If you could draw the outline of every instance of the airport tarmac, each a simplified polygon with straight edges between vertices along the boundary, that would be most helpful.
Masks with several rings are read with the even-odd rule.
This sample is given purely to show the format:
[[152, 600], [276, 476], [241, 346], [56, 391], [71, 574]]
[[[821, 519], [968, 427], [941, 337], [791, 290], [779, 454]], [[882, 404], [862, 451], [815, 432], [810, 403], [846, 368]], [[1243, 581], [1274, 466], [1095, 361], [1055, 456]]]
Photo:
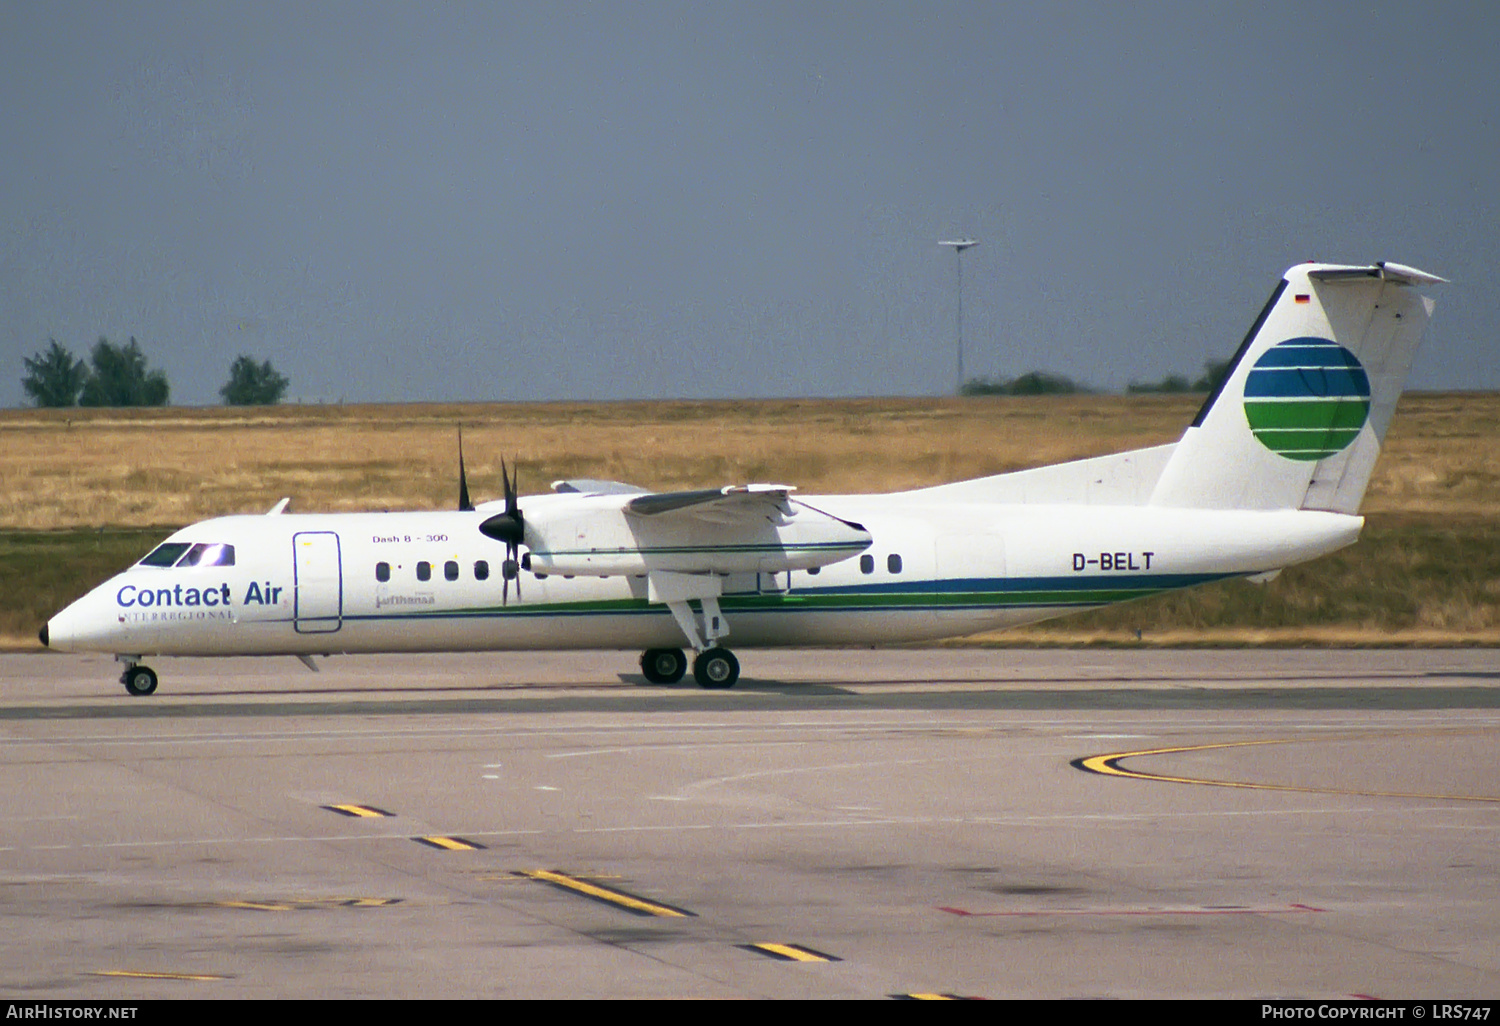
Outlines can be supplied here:
[[1500, 651], [1312, 651], [950, 650], [741, 651], [744, 676], [732, 692], [645, 685], [631, 652], [592, 652], [332, 658], [314, 675], [292, 659], [153, 660], [162, 688], [151, 698], [129, 698], [107, 657], [0, 655], [0, 992], [8, 999], [371, 997], [966, 997], [1495, 998], [1500, 985]]

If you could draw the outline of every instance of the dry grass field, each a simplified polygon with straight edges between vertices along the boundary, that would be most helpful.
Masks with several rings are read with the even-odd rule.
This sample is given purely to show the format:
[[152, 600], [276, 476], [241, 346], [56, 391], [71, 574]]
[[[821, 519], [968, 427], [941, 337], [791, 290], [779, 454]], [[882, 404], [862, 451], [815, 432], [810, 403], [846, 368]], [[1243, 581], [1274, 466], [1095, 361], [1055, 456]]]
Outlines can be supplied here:
[[[91, 582], [48, 568], [49, 587], [38, 587], [41, 564], [59, 561], [100, 577], [144, 551], [158, 534], [206, 516], [262, 511], [286, 495], [298, 511], [449, 508], [456, 500], [456, 428], [462, 424], [471, 489], [477, 501], [500, 496], [500, 458], [519, 465], [523, 492], [543, 491], [557, 477], [604, 477], [665, 489], [748, 481], [792, 482], [808, 493], [883, 491], [967, 478], [1176, 440], [1197, 407], [1198, 397], [1071, 396], [1067, 397], [273, 407], [138, 410], [0, 411], [0, 577], [0, 636], [32, 640], [41, 611]], [[1132, 641], [1212, 642], [1500, 644], [1500, 570], [1491, 551], [1500, 512], [1500, 394], [1411, 394], [1403, 398], [1365, 504], [1372, 521], [1360, 546], [1258, 588], [1240, 581], [1004, 636], [1014, 642]], [[117, 548], [104, 543], [99, 528], [148, 530], [109, 534]]]
[[[463, 425], [470, 484], [476, 498], [499, 496], [501, 457], [521, 467], [523, 491], [544, 491], [552, 479], [571, 476], [604, 477], [664, 489], [751, 480], [791, 482], [810, 494], [895, 490], [1007, 471], [1171, 441], [1179, 437], [1201, 399], [1190, 397], [1071, 396], [1067, 397], [561, 404], [322, 406], [138, 410], [0, 411], [0, 529], [46, 530], [107, 525], [174, 527], [209, 516], [262, 510], [287, 495], [299, 511], [445, 508], [456, 500], [456, 427]], [[1365, 504], [1366, 512], [1493, 515], [1500, 507], [1500, 394], [1419, 394], [1403, 398]]]

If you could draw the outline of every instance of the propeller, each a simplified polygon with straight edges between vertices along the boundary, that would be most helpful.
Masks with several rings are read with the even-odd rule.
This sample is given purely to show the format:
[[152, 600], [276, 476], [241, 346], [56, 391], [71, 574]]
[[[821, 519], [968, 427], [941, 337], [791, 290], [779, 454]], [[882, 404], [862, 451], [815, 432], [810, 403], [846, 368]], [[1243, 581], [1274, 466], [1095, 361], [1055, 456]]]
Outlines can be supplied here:
[[459, 480], [459, 492], [458, 507], [459, 511], [470, 512], [474, 510], [467, 484], [463, 455], [462, 440], [462, 431], [460, 425], [458, 432]]
[[502, 469], [505, 507], [504, 511], [488, 518], [479, 525], [480, 533], [506, 544], [507, 550], [506, 558], [502, 564], [503, 589], [502, 604], [508, 604], [508, 592], [509, 582], [514, 579], [517, 584], [517, 597], [521, 598], [519, 571], [518, 547], [524, 539], [524, 519], [518, 505], [517, 492], [519, 477], [519, 469], [513, 481], [502, 458]]

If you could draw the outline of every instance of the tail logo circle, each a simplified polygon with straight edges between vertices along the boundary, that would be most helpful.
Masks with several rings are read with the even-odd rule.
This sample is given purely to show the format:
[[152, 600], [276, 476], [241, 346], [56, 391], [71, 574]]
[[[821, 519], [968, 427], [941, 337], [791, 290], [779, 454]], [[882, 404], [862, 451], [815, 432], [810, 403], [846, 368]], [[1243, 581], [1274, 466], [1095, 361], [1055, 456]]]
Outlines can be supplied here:
[[1244, 409], [1251, 432], [1267, 448], [1285, 458], [1301, 461], [1318, 461], [1345, 449], [1357, 438], [1368, 417], [1371, 395], [1368, 375], [1354, 354], [1328, 338], [1299, 337], [1280, 342], [1261, 355], [1248, 374], [1244, 390]]

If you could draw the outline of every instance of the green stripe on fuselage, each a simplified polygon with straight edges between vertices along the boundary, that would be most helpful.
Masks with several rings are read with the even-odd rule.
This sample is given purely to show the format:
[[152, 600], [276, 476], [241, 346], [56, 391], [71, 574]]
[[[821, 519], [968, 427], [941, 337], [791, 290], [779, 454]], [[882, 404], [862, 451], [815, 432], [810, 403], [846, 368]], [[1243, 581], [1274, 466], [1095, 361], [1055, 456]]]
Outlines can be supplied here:
[[557, 549], [537, 550], [537, 557], [552, 559], [560, 557], [593, 556], [612, 556], [626, 554], [654, 555], [771, 553], [778, 554], [791, 554], [807, 552], [857, 552], [869, 547], [867, 542], [828, 542], [793, 545], [771, 544], [657, 546], [575, 549]]
[[[993, 589], [978, 588], [971, 591], [934, 591], [930, 584], [900, 591], [852, 590], [723, 595], [719, 602], [726, 615], [738, 612], [829, 612], [862, 610], [895, 611], [921, 611], [1096, 606], [1142, 598], [1202, 582], [1166, 584], [1122, 578], [1099, 580], [1097, 586], [1065, 588], [1048, 587]], [[402, 608], [399, 612], [380, 611], [366, 616], [346, 616], [345, 620], [420, 619], [645, 614], [665, 614], [665, 605], [634, 598], [459, 608], [447, 610]], [[1204, 580], [1233, 575], [1204, 575]]]

